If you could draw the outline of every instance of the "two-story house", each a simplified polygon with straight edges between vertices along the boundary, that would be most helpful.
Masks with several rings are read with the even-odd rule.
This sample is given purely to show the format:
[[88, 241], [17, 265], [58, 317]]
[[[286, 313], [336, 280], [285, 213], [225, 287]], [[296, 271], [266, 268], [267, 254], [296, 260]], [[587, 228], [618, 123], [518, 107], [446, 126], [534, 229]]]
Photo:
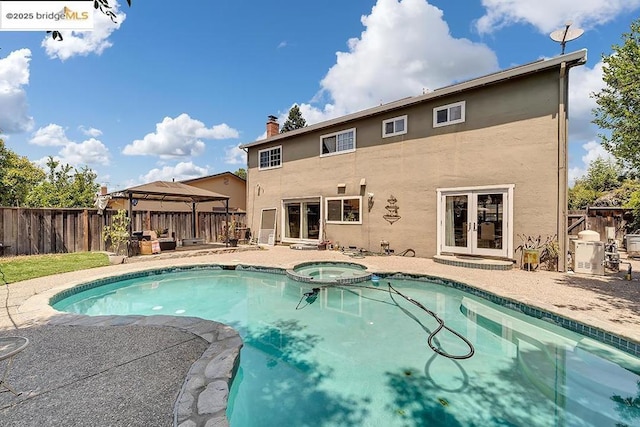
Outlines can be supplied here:
[[[284, 243], [317, 243], [326, 240], [343, 247], [353, 246], [376, 252], [389, 248], [399, 253], [411, 248], [420, 257], [449, 254], [515, 259], [519, 235], [559, 236], [560, 254], [566, 253], [567, 205], [567, 105], [569, 68], [586, 63], [586, 50], [516, 67], [285, 133], [279, 133], [277, 120], [271, 115], [267, 124], [267, 138], [242, 145], [248, 154], [247, 203], [248, 224], [265, 244], [267, 240]], [[559, 271], [566, 269], [564, 257], [559, 258]]]

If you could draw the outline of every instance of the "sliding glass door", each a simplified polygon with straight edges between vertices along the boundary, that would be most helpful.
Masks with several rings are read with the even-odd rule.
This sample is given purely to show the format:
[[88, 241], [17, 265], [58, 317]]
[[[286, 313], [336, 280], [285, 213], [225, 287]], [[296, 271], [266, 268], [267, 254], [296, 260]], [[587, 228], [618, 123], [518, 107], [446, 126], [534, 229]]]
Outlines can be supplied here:
[[304, 241], [306, 240], [319, 241], [320, 237], [321, 227], [320, 197], [316, 198], [295, 200], [287, 200], [283, 201], [283, 228], [284, 232], [283, 241], [288, 242]]

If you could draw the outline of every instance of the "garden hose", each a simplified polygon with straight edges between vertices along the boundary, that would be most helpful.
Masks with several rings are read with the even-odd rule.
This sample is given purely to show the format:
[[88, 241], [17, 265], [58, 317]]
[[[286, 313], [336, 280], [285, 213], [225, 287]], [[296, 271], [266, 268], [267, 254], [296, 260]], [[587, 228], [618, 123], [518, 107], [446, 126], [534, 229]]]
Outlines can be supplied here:
[[[296, 306], [296, 310], [302, 309], [315, 302], [321, 289], [326, 289], [332, 287], [347, 289], [353, 287], [369, 289], [388, 292], [394, 304], [401, 309], [416, 322], [421, 323], [418, 319], [398, 304], [392, 294], [398, 295], [410, 302], [424, 311], [434, 318], [437, 322], [438, 326], [435, 331], [429, 333], [427, 341], [428, 346], [436, 353], [447, 358], [456, 360], [467, 359], [473, 356], [475, 352], [474, 347], [471, 342], [459, 333], [446, 326], [443, 320], [432, 311], [426, 308], [424, 305], [410, 297], [405, 295], [396, 289], [388, 281], [388, 289], [384, 289], [368, 286], [352, 284], [348, 285], [332, 284], [327, 284], [320, 287], [315, 287], [310, 291], [304, 293]], [[469, 352], [464, 355], [452, 355], [442, 350], [437, 346], [433, 344], [436, 335], [443, 330], [447, 330], [462, 340], [469, 347]], [[300, 306], [305, 299], [306, 304]]]

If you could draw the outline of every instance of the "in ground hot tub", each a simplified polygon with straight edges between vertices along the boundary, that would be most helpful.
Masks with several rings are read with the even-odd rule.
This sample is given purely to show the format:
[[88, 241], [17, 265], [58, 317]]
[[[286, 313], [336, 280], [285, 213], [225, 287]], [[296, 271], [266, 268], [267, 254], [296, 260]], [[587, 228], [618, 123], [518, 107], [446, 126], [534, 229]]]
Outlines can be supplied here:
[[344, 284], [364, 282], [371, 279], [372, 274], [367, 271], [365, 266], [356, 263], [340, 262], [307, 262], [296, 265], [292, 270], [287, 270], [287, 276], [292, 279], [300, 282], [311, 283], [323, 283]]

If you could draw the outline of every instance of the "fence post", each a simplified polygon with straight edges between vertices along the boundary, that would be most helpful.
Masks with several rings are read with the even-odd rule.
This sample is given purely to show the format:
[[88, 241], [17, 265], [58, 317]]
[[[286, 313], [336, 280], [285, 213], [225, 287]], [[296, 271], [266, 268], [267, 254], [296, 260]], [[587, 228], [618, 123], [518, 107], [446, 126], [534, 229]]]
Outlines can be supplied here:
[[82, 234], [83, 236], [83, 247], [82, 247], [84, 251], [90, 251], [89, 240], [89, 217], [88, 210], [85, 209], [82, 214], [83, 220], [82, 222], [83, 226]]

